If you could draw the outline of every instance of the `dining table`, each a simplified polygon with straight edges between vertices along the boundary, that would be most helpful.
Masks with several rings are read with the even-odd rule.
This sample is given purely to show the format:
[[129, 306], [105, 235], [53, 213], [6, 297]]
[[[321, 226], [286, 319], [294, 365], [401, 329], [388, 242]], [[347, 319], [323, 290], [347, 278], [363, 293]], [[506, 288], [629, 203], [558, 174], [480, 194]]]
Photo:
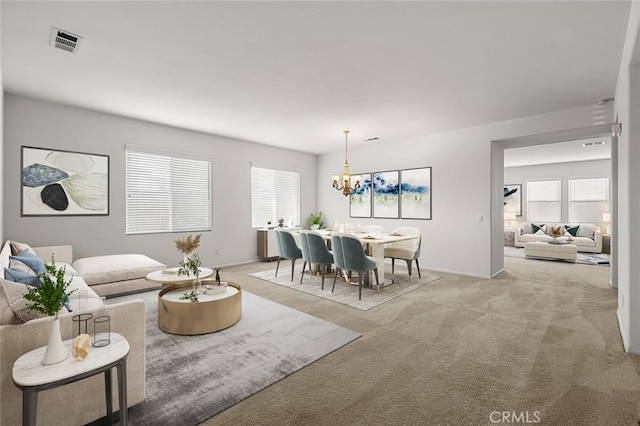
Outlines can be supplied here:
[[[402, 241], [410, 240], [419, 238], [419, 235], [405, 235], [397, 233], [376, 233], [355, 232], [351, 233], [341, 233], [351, 235], [359, 239], [364, 245], [366, 254], [374, 258], [378, 268], [378, 275], [380, 287], [392, 284], [394, 281], [385, 279], [385, 270], [384, 249], [386, 244]], [[316, 231], [328, 242], [330, 243], [333, 230], [322, 229]], [[364, 281], [365, 286], [371, 288], [375, 287], [375, 280], [371, 274], [365, 274]], [[294, 232], [294, 237], [299, 246], [299, 232]]]

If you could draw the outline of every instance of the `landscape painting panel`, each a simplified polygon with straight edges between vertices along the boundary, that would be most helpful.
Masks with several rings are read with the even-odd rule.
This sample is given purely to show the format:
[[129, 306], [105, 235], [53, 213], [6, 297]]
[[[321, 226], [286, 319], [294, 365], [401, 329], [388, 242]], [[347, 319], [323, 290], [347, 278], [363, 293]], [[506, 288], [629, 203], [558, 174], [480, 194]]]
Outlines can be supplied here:
[[109, 157], [105, 155], [91, 154], [75, 152], [22, 146], [21, 199], [21, 216], [87, 215], [109, 215]]
[[350, 217], [357, 218], [371, 218], [371, 196], [372, 190], [371, 173], [361, 174], [362, 179], [360, 184], [360, 188], [352, 190], [349, 197], [350, 199]]
[[522, 185], [518, 184], [513, 184], [509, 185], [504, 185], [504, 212], [515, 212], [516, 216], [522, 216]]
[[373, 173], [373, 214], [374, 218], [399, 218], [399, 171], [393, 171], [377, 172]]
[[401, 198], [402, 202], [401, 209], [403, 219], [426, 219], [428, 220], [432, 218], [432, 201], [431, 170], [431, 166], [426, 168], [406, 169], [401, 172], [402, 179], [401, 192]]

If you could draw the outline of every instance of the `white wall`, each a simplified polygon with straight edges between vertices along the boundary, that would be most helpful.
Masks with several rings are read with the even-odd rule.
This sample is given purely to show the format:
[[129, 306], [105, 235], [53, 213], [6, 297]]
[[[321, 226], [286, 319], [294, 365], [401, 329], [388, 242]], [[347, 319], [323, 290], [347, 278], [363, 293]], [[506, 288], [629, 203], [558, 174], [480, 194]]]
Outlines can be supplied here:
[[590, 106], [565, 111], [409, 139], [401, 141], [380, 141], [350, 150], [349, 155], [352, 173], [359, 173], [432, 166], [432, 220], [350, 219], [348, 199], [331, 187], [331, 175], [341, 171], [344, 160], [343, 151], [320, 156], [318, 160], [318, 208], [324, 211], [327, 223], [347, 221], [384, 224], [386, 231], [401, 225], [417, 226], [423, 231], [423, 243], [420, 261], [421, 267], [473, 276], [490, 277], [503, 268], [503, 254], [495, 248], [503, 245], [503, 217], [496, 201], [503, 195], [501, 175], [491, 172], [493, 166], [502, 170], [504, 166], [499, 147], [492, 150], [493, 141], [504, 139], [602, 124], [600, 115], [593, 113], [595, 108]]
[[[3, 195], [3, 179], [5, 172], [3, 164], [3, 160], [4, 146], [3, 142], [4, 140], [4, 134], [3, 130], [4, 116], [3, 112], [4, 106], [4, 95], [2, 75], [1, 46], [0, 49], [0, 200], [4, 200]], [[2, 203], [0, 203], [0, 242], [4, 242], [3, 214], [3, 210]], [[1, 13], [0, 15], [0, 23], [1, 21]], [[1, 45], [1, 37], [0, 39], [0, 47]], [[1, 33], [1, 26], [0, 28], [0, 35]]]
[[[233, 139], [190, 131], [7, 94], [5, 100], [4, 193], [3, 204], [5, 237], [35, 245], [73, 244], [75, 258], [95, 255], [118, 253], [144, 253], [168, 265], [175, 265], [181, 258], [174, 248], [173, 240], [183, 237], [186, 233], [125, 236], [125, 144], [142, 145], [197, 154], [212, 161], [213, 181], [213, 231], [204, 233], [200, 253], [205, 265], [215, 266], [256, 260], [256, 231], [251, 228], [250, 167], [251, 161], [279, 165], [301, 172], [301, 221], [316, 208], [316, 156]], [[20, 217], [20, 183], [21, 171], [20, 158], [22, 145], [110, 155], [110, 216], [51, 217]], [[217, 257], [214, 253], [216, 249], [221, 252]]]
[[617, 245], [618, 283], [618, 318], [625, 350], [640, 355], [640, 261], [640, 230], [637, 225], [637, 221], [640, 216], [640, 167], [640, 122], [637, 118], [640, 114], [640, 44], [638, 40], [640, 24], [640, 3], [632, 2], [626, 37], [615, 96], [615, 112], [623, 128], [618, 143], [618, 197], [617, 238], [612, 242]]
[[[608, 159], [604, 160], [597, 160], [572, 162], [516, 167], [509, 167], [504, 169], [504, 184], [522, 184], [522, 217], [517, 217], [513, 225], [523, 222], [528, 222], [526, 205], [527, 197], [527, 181], [548, 180], [561, 180], [562, 196], [562, 217], [561, 222], [568, 223], [568, 179], [611, 177], [611, 160]], [[602, 227], [604, 233], [606, 224], [600, 222], [598, 225]]]

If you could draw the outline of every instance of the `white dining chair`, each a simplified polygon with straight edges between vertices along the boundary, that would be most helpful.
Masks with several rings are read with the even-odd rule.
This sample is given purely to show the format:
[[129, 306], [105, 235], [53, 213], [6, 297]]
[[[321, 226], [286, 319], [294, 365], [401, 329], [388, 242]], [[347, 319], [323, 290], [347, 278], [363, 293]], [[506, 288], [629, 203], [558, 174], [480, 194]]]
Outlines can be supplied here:
[[420, 254], [421, 242], [421, 232], [419, 228], [415, 227], [398, 227], [394, 229], [393, 234], [404, 235], [415, 235], [419, 237], [415, 239], [399, 241], [391, 243], [384, 248], [384, 258], [392, 258], [392, 275], [395, 271], [395, 259], [401, 259], [406, 261], [410, 281], [412, 281], [412, 262], [415, 261], [418, 272], [419, 278], [421, 278], [421, 274], [418, 259]]

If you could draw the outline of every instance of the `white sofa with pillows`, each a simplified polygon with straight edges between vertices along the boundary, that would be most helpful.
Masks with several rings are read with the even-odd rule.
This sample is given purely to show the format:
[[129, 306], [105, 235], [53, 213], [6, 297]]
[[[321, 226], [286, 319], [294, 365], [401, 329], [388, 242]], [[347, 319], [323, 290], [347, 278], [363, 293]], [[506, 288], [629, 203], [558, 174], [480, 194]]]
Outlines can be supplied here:
[[586, 224], [580, 225], [553, 223], [547, 224], [525, 223], [516, 228], [514, 241], [516, 247], [523, 247], [528, 242], [533, 242], [537, 241], [544, 242], [549, 242], [554, 239], [550, 234], [551, 228], [560, 226], [562, 230], [562, 235], [556, 239], [561, 242], [567, 242], [577, 246], [577, 250], [581, 252], [602, 253], [602, 233], [598, 226]]
[[[70, 295], [68, 306], [71, 312], [64, 307], [59, 315], [62, 339], [70, 339], [75, 335], [72, 326], [72, 317], [81, 311], [85, 312], [103, 308], [110, 317], [111, 331], [123, 335], [131, 345], [127, 361], [127, 401], [129, 407], [142, 402], [145, 397], [145, 369], [146, 313], [144, 301], [138, 300], [103, 305], [101, 298], [86, 281], [78, 269], [72, 265], [72, 246], [36, 247], [32, 248], [25, 244], [6, 242], [0, 253], [0, 261], [6, 276], [15, 279], [18, 275], [28, 281], [29, 277], [35, 277], [33, 267], [37, 269], [42, 266], [43, 261], [50, 262], [54, 252], [56, 267], [65, 266], [65, 276], [72, 281], [68, 290], [77, 290]], [[0, 278], [0, 395], [0, 425], [21, 425], [22, 407], [22, 393], [12, 382], [12, 364], [23, 354], [47, 344], [51, 319], [26, 308], [26, 302], [23, 296], [28, 290], [27, 284]], [[96, 375], [80, 381], [38, 393], [37, 424], [82, 425], [92, 422], [105, 416], [104, 385], [104, 375]], [[130, 275], [113, 272], [113, 257], [105, 256], [105, 262], [101, 265], [98, 257], [79, 265], [86, 267], [94, 265], [94, 272], [103, 273], [109, 269], [113, 279]], [[118, 409], [117, 386], [113, 388], [114, 411]], [[136, 256], [122, 267], [126, 269], [136, 264]], [[153, 261], [157, 268], [164, 268], [163, 264]]]

